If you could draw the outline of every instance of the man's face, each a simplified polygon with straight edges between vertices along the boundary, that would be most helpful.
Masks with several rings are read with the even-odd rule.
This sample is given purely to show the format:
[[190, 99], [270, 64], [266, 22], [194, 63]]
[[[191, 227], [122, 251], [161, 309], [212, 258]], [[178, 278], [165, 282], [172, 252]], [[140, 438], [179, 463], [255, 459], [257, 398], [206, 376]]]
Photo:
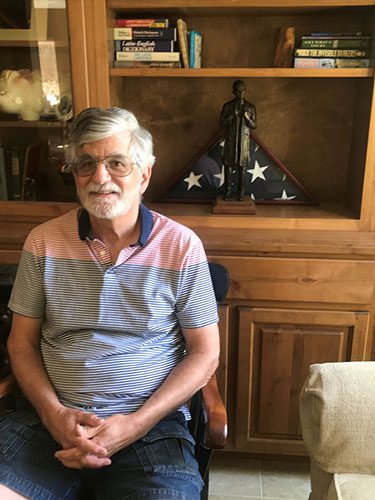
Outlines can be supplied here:
[[[113, 219], [120, 216], [126, 215], [135, 204], [139, 204], [140, 196], [146, 189], [149, 183], [151, 172], [151, 167], [146, 167], [142, 173], [137, 165], [133, 165], [133, 170], [127, 177], [118, 177], [111, 175], [102, 162], [99, 162], [96, 169], [91, 175], [85, 177], [81, 177], [74, 173], [77, 191], [80, 200], [83, 207], [92, 215], [101, 219]], [[78, 157], [86, 153], [100, 159], [116, 154], [120, 154], [128, 156], [130, 145], [130, 135], [123, 133], [93, 142], [84, 144], [76, 150], [76, 156]]]
[[235, 96], [240, 99], [243, 99], [245, 94], [245, 89], [244, 85], [240, 84], [235, 87], [234, 92]]

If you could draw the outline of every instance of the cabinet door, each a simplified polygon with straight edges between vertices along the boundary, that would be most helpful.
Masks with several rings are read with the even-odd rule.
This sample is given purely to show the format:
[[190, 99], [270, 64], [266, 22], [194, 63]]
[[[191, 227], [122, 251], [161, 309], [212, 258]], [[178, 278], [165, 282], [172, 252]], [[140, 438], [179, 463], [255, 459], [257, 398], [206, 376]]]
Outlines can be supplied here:
[[[237, 450], [265, 453], [305, 454], [300, 434], [298, 403], [298, 396], [308, 372], [309, 365], [314, 363], [348, 361], [355, 359], [364, 359], [364, 348], [369, 328], [369, 314], [365, 312], [357, 312], [247, 308], [240, 308], [239, 355], [235, 442]], [[358, 354], [362, 352], [363, 358]]]

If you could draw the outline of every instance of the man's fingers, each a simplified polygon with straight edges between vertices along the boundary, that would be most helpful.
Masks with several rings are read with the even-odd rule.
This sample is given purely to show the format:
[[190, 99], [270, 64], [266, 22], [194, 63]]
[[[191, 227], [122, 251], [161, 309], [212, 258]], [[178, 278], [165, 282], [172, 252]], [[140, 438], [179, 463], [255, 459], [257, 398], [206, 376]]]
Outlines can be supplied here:
[[105, 420], [98, 417], [94, 414], [87, 413], [82, 411], [79, 411], [78, 419], [81, 424], [86, 425], [84, 424], [91, 426], [98, 426], [104, 423]]
[[93, 440], [88, 439], [84, 437], [79, 437], [75, 439], [75, 446], [85, 453], [87, 453], [98, 456], [99, 457], [105, 457], [109, 454], [108, 453], [107, 449]]
[[59, 459], [62, 464], [66, 467], [74, 469], [93, 468], [101, 468], [107, 466], [111, 464], [111, 460], [106, 458], [100, 459], [91, 455], [87, 455], [84, 459], [80, 460], [76, 459], [77, 460], [67, 460]]

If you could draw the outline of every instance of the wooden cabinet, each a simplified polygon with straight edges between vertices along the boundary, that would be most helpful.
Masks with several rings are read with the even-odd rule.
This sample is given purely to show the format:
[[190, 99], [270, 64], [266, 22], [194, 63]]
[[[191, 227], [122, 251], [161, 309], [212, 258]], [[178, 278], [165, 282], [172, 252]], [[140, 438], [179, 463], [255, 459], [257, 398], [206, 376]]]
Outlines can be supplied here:
[[369, 336], [369, 313], [365, 311], [358, 312], [241, 307], [239, 311], [239, 334], [235, 448], [239, 450], [262, 453], [301, 453], [303, 449], [299, 422], [298, 395], [308, 372], [309, 365], [315, 363], [357, 360], [364, 357], [364, 340]]

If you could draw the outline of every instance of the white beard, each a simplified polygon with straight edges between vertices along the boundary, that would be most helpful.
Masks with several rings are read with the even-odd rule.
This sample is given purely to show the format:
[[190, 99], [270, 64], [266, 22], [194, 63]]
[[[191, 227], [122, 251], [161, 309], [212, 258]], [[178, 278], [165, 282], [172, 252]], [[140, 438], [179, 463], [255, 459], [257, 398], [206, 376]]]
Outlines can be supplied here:
[[[135, 199], [133, 194], [125, 196], [120, 187], [113, 183], [109, 182], [100, 186], [91, 182], [87, 186], [77, 192], [82, 205], [89, 213], [95, 217], [102, 219], [112, 219], [126, 214], [134, 203]], [[117, 193], [111, 196], [111, 199], [99, 199], [93, 197], [89, 192], [97, 192], [112, 191]]]

